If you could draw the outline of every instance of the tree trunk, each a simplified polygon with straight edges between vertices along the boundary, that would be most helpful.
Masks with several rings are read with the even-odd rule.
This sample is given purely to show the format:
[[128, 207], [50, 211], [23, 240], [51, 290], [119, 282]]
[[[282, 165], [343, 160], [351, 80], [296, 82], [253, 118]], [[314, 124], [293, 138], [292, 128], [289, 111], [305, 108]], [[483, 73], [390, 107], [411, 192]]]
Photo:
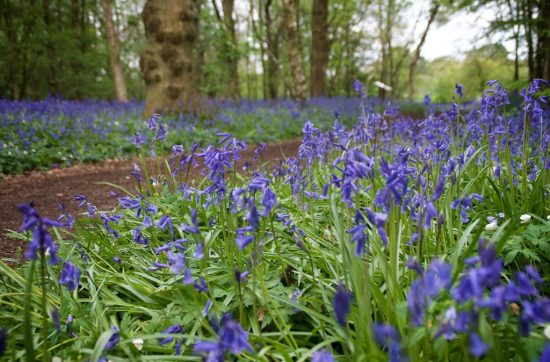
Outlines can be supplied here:
[[266, 49], [268, 58], [267, 61], [267, 85], [269, 97], [272, 99], [276, 99], [278, 95], [279, 82], [278, 84], [279, 76], [279, 33], [273, 34], [273, 20], [271, 12], [271, 6], [272, 2], [271, 0], [267, 0], [264, 8], [265, 14], [265, 21], [267, 45], [267, 49]]
[[414, 95], [414, 75], [416, 67], [420, 57], [421, 50], [424, 44], [431, 25], [435, 19], [439, 9], [439, 4], [435, 4], [432, 8], [430, 12], [429, 18], [425, 29], [421, 36], [421, 38], [414, 52], [413, 57], [409, 65], [408, 80], [408, 98], [409, 102], [412, 102]]
[[298, 48], [298, 32], [296, 20], [297, 11], [298, 11], [299, 0], [283, 0], [284, 14], [283, 12], [284, 21], [284, 25], [286, 32], [286, 40], [290, 62], [291, 74], [294, 81], [293, 98], [301, 102], [305, 101], [306, 96], [305, 93], [305, 85], [306, 79]]
[[148, 116], [154, 112], [177, 110], [195, 111], [200, 100], [199, 91], [195, 84], [196, 78], [197, 58], [194, 52], [198, 41], [200, 0], [147, 0], [142, 15], [147, 39], [149, 44], [146, 50], [141, 54], [140, 65], [146, 85], [146, 103], [145, 112]]
[[312, 32], [311, 59], [311, 97], [326, 96], [327, 94], [326, 83], [326, 69], [329, 59], [330, 45], [328, 39], [328, 0], [313, 0], [312, 17], [312, 24], [311, 22]]
[[548, 80], [550, 80], [550, 9], [550, 5], [548, 1], [539, 1], [538, 17], [536, 22], [537, 44], [535, 62], [535, 73], [533, 77]]
[[531, 2], [532, 1], [528, 0], [524, 2], [523, 9], [523, 22], [528, 51], [527, 58], [529, 76], [529, 80], [533, 79], [535, 73], [534, 54], [534, 49], [532, 35], [532, 28], [531, 24], [532, 20], [532, 15]]
[[228, 57], [228, 64], [230, 87], [230, 93], [231, 97], [236, 98], [240, 97], [238, 65], [239, 56], [238, 51], [238, 43], [235, 28], [235, 22], [233, 17], [234, 7], [234, 0], [222, 0], [223, 14], [223, 20], [229, 40], [225, 50], [227, 52], [226, 56]]
[[109, 56], [111, 69], [113, 77], [115, 88], [116, 100], [124, 102], [128, 101], [126, 85], [123, 72], [122, 65], [120, 61], [120, 51], [118, 38], [113, 21], [110, 0], [102, 0], [101, 4], [103, 9], [104, 14]]
[[50, 92], [57, 93], [57, 80], [55, 64], [56, 61], [54, 45], [52, 39], [52, 34], [54, 31], [52, 24], [52, 17], [50, 5], [50, 0], [43, 0], [42, 2], [44, 14], [44, 21], [48, 32], [47, 39], [48, 67], [48, 72], [47, 76], [48, 84], [48, 91]]

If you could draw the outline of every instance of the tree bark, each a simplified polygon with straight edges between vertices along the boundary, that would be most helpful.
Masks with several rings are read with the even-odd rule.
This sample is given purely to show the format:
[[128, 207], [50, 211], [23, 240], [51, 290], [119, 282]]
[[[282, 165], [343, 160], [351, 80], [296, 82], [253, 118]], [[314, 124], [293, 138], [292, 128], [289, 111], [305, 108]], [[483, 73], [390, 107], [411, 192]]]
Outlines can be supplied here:
[[535, 72], [534, 77], [543, 79], [550, 80], [550, 5], [548, 1], [538, 1], [538, 16], [536, 20], [537, 46], [535, 60]]
[[286, 33], [286, 42], [290, 62], [291, 74], [294, 81], [293, 98], [301, 102], [305, 101], [306, 97], [305, 91], [305, 85], [306, 79], [298, 48], [298, 30], [296, 20], [297, 11], [298, 11], [299, 0], [283, 0], [283, 4], [284, 10], [283, 14], [284, 20], [283, 20]]
[[229, 40], [225, 50], [228, 58], [228, 65], [230, 85], [230, 95], [234, 98], [240, 97], [238, 65], [239, 56], [238, 51], [238, 43], [235, 28], [235, 22], [233, 17], [234, 7], [234, 0], [222, 0], [223, 14], [223, 20]]
[[311, 97], [327, 96], [326, 77], [326, 68], [328, 63], [330, 50], [330, 44], [328, 38], [328, 0], [313, 0], [312, 15], [312, 24], [311, 22], [312, 32], [311, 59]]
[[532, 17], [531, 0], [526, 0], [523, 5], [523, 22], [525, 34], [525, 38], [527, 43], [527, 48], [528, 52], [527, 57], [529, 80], [533, 79], [535, 74], [534, 54], [534, 50], [532, 32], [532, 27], [531, 25], [532, 21]]
[[199, 105], [200, 98], [199, 90], [196, 86], [197, 76], [197, 56], [195, 52], [199, 34], [199, 18], [200, 0], [147, 0], [142, 15], [147, 39], [149, 44], [146, 50], [141, 54], [140, 65], [146, 85], [146, 103], [145, 112], [148, 116], [153, 113], [174, 110], [195, 111]]
[[55, 64], [56, 61], [54, 45], [52, 39], [52, 34], [54, 31], [52, 24], [52, 15], [49, 0], [43, 0], [42, 2], [44, 14], [44, 20], [48, 33], [46, 36], [47, 40], [46, 42], [47, 46], [48, 60], [48, 72], [47, 76], [48, 84], [48, 91], [50, 92], [57, 93], [58, 89], [57, 84], [57, 78]]
[[276, 99], [278, 95], [279, 82], [278, 84], [279, 76], [279, 32], [273, 32], [273, 20], [271, 10], [272, 0], [267, 0], [264, 8], [265, 14], [265, 21], [267, 45], [267, 49], [266, 49], [268, 58], [267, 61], [267, 85], [269, 97], [272, 99]]
[[120, 50], [118, 38], [113, 21], [110, 0], [102, 0], [101, 4], [103, 9], [108, 47], [111, 70], [112, 71], [115, 89], [116, 99], [123, 102], [128, 101], [126, 85], [123, 72], [122, 65], [120, 59]]
[[435, 4], [431, 9], [430, 13], [426, 27], [423, 32], [420, 40], [416, 47], [413, 57], [409, 65], [408, 80], [408, 98], [409, 102], [412, 102], [414, 95], [414, 75], [417, 64], [420, 58], [420, 54], [430, 28], [437, 15], [439, 8], [439, 4]]

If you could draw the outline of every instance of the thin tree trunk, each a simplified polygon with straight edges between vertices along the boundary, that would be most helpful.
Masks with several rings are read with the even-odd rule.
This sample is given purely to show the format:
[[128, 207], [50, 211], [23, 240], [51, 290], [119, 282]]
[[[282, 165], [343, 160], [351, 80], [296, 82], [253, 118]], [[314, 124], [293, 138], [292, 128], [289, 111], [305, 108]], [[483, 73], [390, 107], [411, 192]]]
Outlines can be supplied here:
[[326, 69], [329, 58], [330, 46], [328, 38], [328, 0], [313, 0], [312, 15], [312, 21], [311, 25], [312, 29], [311, 60], [311, 97], [326, 96], [327, 94], [326, 81]]
[[534, 50], [533, 43], [531, 21], [532, 23], [532, 15], [531, 2], [532, 1], [528, 0], [524, 2], [523, 11], [523, 22], [526, 39], [528, 51], [527, 57], [528, 65], [529, 78], [530, 80], [534, 78], [535, 71], [534, 56]]
[[284, 11], [283, 15], [284, 19], [284, 25], [286, 32], [286, 41], [289, 55], [291, 75], [294, 81], [293, 98], [301, 102], [305, 101], [306, 97], [305, 92], [305, 85], [306, 79], [298, 48], [298, 32], [296, 20], [296, 16], [298, 8], [299, 0], [283, 0]]
[[57, 80], [55, 64], [55, 53], [54, 46], [53, 42], [51, 38], [54, 30], [52, 24], [52, 17], [50, 5], [50, 0], [43, 0], [42, 2], [44, 14], [44, 20], [48, 33], [47, 38], [48, 66], [48, 72], [47, 76], [48, 84], [48, 91], [51, 92], [57, 93]]
[[230, 75], [230, 93], [232, 97], [236, 98], [240, 97], [239, 83], [238, 64], [239, 57], [238, 50], [238, 43], [235, 28], [235, 22], [233, 17], [234, 7], [234, 0], [222, 0], [223, 14], [223, 20], [230, 43], [226, 50], [228, 58], [228, 67]]
[[421, 50], [425, 42], [426, 38], [431, 26], [435, 19], [437, 15], [439, 8], [439, 4], [435, 4], [431, 9], [427, 24], [424, 30], [413, 54], [413, 57], [409, 65], [408, 78], [408, 98], [409, 102], [412, 102], [414, 95], [414, 75], [417, 64], [420, 58]]
[[273, 21], [271, 9], [272, 0], [267, 0], [264, 8], [265, 16], [265, 22], [267, 45], [266, 51], [268, 56], [267, 65], [267, 85], [269, 97], [272, 99], [276, 99], [278, 95], [279, 82], [278, 84], [279, 76], [279, 32], [273, 33]]
[[539, 6], [538, 13], [538, 17], [536, 23], [537, 42], [536, 55], [535, 78], [539, 78], [547, 80], [550, 80], [550, 5], [548, 0], [538, 2]]
[[111, 70], [112, 71], [115, 88], [116, 100], [124, 102], [128, 101], [126, 85], [123, 72], [122, 65], [120, 61], [120, 51], [118, 38], [113, 21], [110, 0], [101, 0], [104, 15], [109, 55]]
[[156, 112], [179, 110], [193, 111], [198, 108], [200, 100], [199, 89], [196, 85], [197, 56], [196, 47], [199, 37], [199, 22], [200, 0], [147, 0], [142, 14], [148, 46], [141, 56], [140, 65], [146, 85], [146, 105], [145, 110], [146, 116]]

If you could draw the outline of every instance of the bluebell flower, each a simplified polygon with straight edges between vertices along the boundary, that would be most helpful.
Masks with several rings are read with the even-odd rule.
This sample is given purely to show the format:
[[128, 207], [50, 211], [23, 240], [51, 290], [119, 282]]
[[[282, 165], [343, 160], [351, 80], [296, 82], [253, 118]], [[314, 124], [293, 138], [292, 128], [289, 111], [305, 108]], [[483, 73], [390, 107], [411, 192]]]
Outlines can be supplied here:
[[469, 338], [470, 344], [470, 348], [469, 350], [472, 355], [478, 358], [482, 357], [487, 352], [488, 348], [487, 344], [485, 343], [477, 333], [472, 333]]
[[254, 236], [250, 235], [247, 236], [244, 231], [243, 231], [239, 229], [237, 231], [236, 239], [235, 237], [235, 242], [241, 252], [244, 248], [254, 241]]
[[394, 362], [405, 361], [407, 358], [402, 358], [401, 354], [400, 337], [396, 329], [392, 326], [388, 324], [376, 323], [372, 325], [373, 336], [376, 343], [384, 350], [388, 350], [389, 354], [389, 361]]
[[[550, 362], [550, 342], [547, 342], [539, 359], [539, 362]], [[1, 356], [1, 351], [0, 354]]]
[[449, 288], [451, 283], [451, 266], [438, 259], [436, 259], [431, 262], [426, 271], [422, 273], [418, 279], [413, 282], [409, 291], [407, 301], [410, 315], [413, 324], [418, 326], [423, 324], [424, 320], [425, 309], [430, 305], [432, 300], [436, 298], [442, 290]]
[[211, 299], [208, 299], [203, 308], [201, 312], [201, 314], [204, 318], [207, 315], [212, 305], [212, 303]]
[[155, 113], [148, 119], [147, 123], [147, 127], [151, 130], [155, 130], [158, 126], [158, 120], [160, 117], [160, 115], [156, 113]]
[[186, 285], [191, 285], [195, 283], [195, 279], [192, 277], [192, 273], [190, 268], [186, 268], [184, 272], [183, 284]]
[[[172, 325], [160, 333], [163, 334], [180, 334], [183, 329], [184, 328], [180, 325]], [[168, 344], [173, 341], [174, 337], [173, 336], [169, 336], [162, 339], [160, 339], [159, 342], [160, 345], [164, 345]]]
[[111, 329], [113, 332], [113, 333], [105, 345], [104, 350], [109, 350], [113, 348], [117, 345], [120, 340], [120, 337], [119, 330], [116, 326], [112, 326]]
[[235, 268], [234, 277], [235, 275], [235, 280], [239, 283], [246, 281], [250, 273], [249, 269], [242, 272], [237, 268]]
[[253, 350], [248, 341], [248, 333], [244, 331], [241, 325], [226, 314], [222, 317], [219, 328], [217, 330], [217, 339], [213, 341], [200, 341], [196, 342], [193, 349], [194, 353], [201, 354], [206, 353], [207, 355], [206, 360], [213, 362], [224, 362], [224, 353], [228, 352], [234, 354], [239, 354], [245, 351], [253, 352]]
[[34, 260], [38, 257], [38, 253], [49, 253], [50, 257], [49, 263], [53, 265], [59, 263], [59, 258], [57, 254], [58, 246], [54, 244], [53, 240], [48, 230], [48, 227], [53, 226], [59, 227], [63, 225], [57, 221], [41, 217], [37, 210], [35, 208], [32, 202], [28, 204], [22, 204], [18, 206], [19, 211], [24, 214], [23, 224], [20, 228], [21, 231], [28, 230], [32, 231], [33, 237], [28, 249], [24, 255], [28, 259]]
[[366, 98], [365, 89], [364, 85], [359, 81], [360, 80], [355, 79], [352, 84], [352, 86], [353, 90], [359, 94], [361, 98]]
[[137, 147], [141, 147], [141, 146], [147, 139], [146, 135], [136, 132], [132, 140], [132, 144], [133, 144]]
[[347, 231], [351, 236], [351, 242], [356, 244], [356, 248], [355, 255], [360, 256], [363, 254], [364, 248], [368, 238], [366, 231], [366, 226], [365, 219], [362, 214], [358, 211], [356, 211], [355, 224], [352, 228]]
[[388, 218], [388, 214], [375, 212], [371, 209], [367, 207], [365, 210], [367, 214], [369, 220], [371, 224], [376, 227], [380, 237], [384, 246], [388, 246], [388, 240], [387, 235], [385, 229], [385, 224]]
[[346, 290], [344, 286], [341, 284], [337, 287], [333, 302], [333, 306], [337, 322], [342, 326], [345, 326], [347, 316], [350, 310], [351, 301], [352, 297], [352, 292]]
[[204, 255], [203, 248], [204, 250], [204, 243], [200, 242], [199, 244], [198, 242], [197, 248], [194, 254], [194, 257], [200, 259], [202, 259]]
[[311, 362], [334, 362], [335, 360], [333, 356], [329, 351], [325, 349], [320, 350], [313, 353]]
[[261, 216], [266, 217], [277, 204], [278, 202], [276, 194], [268, 187], [267, 187], [264, 192], [261, 202], [264, 208], [264, 209]]
[[461, 99], [464, 95], [464, 86], [461, 84], [455, 84], [455, 92]]
[[182, 223], [179, 227], [185, 232], [193, 234], [198, 234], [199, 232], [199, 224], [197, 214], [197, 210], [192, 208], [191, 213], [191, 219], [192, 223], [193, 224], [189, 225]]
[[173, 235], [173, 228], [171, 219], [169, 215], [163, 215], [156, 224], [157, 227], [163, 230], [165, 230], [168, 225], [168, 227], [171, 235], [172, 233]]
[[425, 94], [427, 95], [424, 95], [423, 102], [426, 107], [430, 106], [430, 105], [432, 102], [431, 98], [429, 94]]
[[61, 285], [65, 285], [70, 292], [74, 291], [78, 286], [81, 272], [79, 268], [74, 265], [70, 262], [65, 262], [62, 270], [60, 275], [59, 282]]
[[83, 206], [87, 203], [87, 199], [85, 195], [81, 194], [78, 194], [74, 196], [74, 200], [78, 202], [79, 202], [78, 208]]
[[142, 226], [139, 226], [132, 230], [131, 229], [131, 234], [133, 239], [136, 243], [144, 245], [148, 245], [149, 241], [149, 238], [144, 236], [142, 232]]
[[69, 333], [70, 331], [70, 327], [72, 323], [74, 320], [74, 318], [72, 314], [69, 314], [67, 317], [65, 324], [66, 328], [66, 332]]
[[199, 279], [195, 281], [194, 286], [195, 289], [200, 292], [208, 293], [208, 286], [205, 279], [201, 276], [199, 276]]
[[61, 327], [60, 316], [59, 312], [57, 308], [53, 308], [51, 312], [51, 316], [52, 322], [57, 332], [61, 332]]
[[[298, 298], [302, 296], [302, 291], [299, 289], [295, 289], [290, 295], [290, 299], [293, 303], [297, 304], [298, 302]], [[299, 310], [299, 308], [295, 307], [293, 309], [294, 313], [297, 313]]]

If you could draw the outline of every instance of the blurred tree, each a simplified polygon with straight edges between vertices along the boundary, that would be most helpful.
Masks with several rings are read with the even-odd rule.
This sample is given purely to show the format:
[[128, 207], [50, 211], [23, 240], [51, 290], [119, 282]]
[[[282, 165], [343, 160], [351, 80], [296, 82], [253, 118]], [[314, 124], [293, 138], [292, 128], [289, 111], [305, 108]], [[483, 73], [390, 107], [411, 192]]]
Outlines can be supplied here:
[[550, 79], [550, 2], [547, 0], [461, 0], [458, 5], [459, 8], [465, 8], [471, 11], [478, 11], [488, 6], [499, 9], [495, 18], [491, 21], [488, 31], [513, 32], [513, 36], [516, 41], [516, 57], [519, 58], [518, 55], [520, 40], [524, 40], [527, 54], [527, 64], [529, 72], [529, 79], [537, 78]]
[[225, 65], [227, 77], [229, 80], [229, 87], [227, 87], [227, 95], [233, 98], [239, 98], [240, 96], [238, 63], [239, 59], [239, 46], [236, 33], [234, 15], [234, 0], [222, 0], [222, 6], [223, 14], [221, 15], [216, 3], [216, 0], [212, 0], [212, 4], [216, 17], [223, 26], [225, 30], [222, 50], [220, 55], [224, 60], [223, 64]]
[[311, 57], [311, 77], [310, 81], [311, 89], [311, 96], [315, 97], [327, 95], [326, 84], [326, 69], [329, 58], [330, 48], [330, 43], [328, 37], [328, 0], [313, 0], [312, 15], [312, 20], [311, 24], [312, 30]]
[[115, 88], [116, 100], [125, 102], [128, 101], [127, 90], [122, 66], [120, 60], [120, 52], [118, 36], [113, 21], [110, 0], [102, 0], [101, 2], [103, 10], [106, 32], [110, 63]]
[[409, 64], [408, 75], [408, 98], [409, 102], [412, 102], [414, 95], [414, 74], [418, 61], [420, 57], [421, 50], [425, 42], [428, 33], [433, 22], [434, 22], [439, 11], [440, 5], [437, 0], [431, 4], [431, 7], [426, 25], [420, 37], [420, 39], [413, 53], [413, 57]]
[[299, 51], [299, 44], [297, 20], [297, 16], [299, 5], [299, 0], [283, 0], [283, 20], [285, 31], [285, 35], [291, 74], [293, 81], [292, 97], [299, 101], [304, 101], [306, 98], [306, 79], [301, 57]]
[[147, 0], [142, 13], [144, 26], [148, 42], [148, 48], [141, 54], [140, 64], [146, 84], [146, 103], [145, 112], [148, 116], [154, 112], [176, 110], [194, 110], [199, 106], [200, 98], [197, 83], [198, 75], [196, 71], [198, 56], [196, 50], [199, 31], [200, 0]]

